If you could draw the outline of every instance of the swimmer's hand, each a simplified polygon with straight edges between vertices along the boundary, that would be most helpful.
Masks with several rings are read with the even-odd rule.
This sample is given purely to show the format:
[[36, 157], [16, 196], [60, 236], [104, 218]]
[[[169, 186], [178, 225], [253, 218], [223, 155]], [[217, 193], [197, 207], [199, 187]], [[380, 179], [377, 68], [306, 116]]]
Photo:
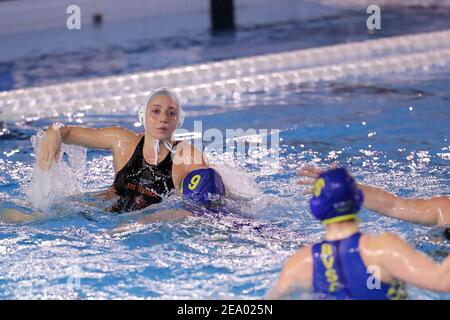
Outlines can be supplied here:
[[[315, 181], [318, 177], [320, 173], [326, 170], [327, 169], [323, 169], [313, 166], [306, 165], [306, 166], [299, 167], [297, 170], [297, 175], [303, 178], [296, 181], [296, 184], [303, 185], [310, 187], [303, 193], [308, 194], [312, 194], [313, 192], [313, 185]], [[334, 164], [330, 167], [332, 168], [336, 168], [338, 164]]]
[[46, 132], [45, 137], [42, 143], [38, 152], [37, 159], [37, 164], [40, 169], [46, 171], [50, 169], [54, 162], [56, 162], [59, 158], [61, 150], [61, 145], [62, 141], [59, 129], [61, 128], [62, 124], [55, 124], [48, 127]]

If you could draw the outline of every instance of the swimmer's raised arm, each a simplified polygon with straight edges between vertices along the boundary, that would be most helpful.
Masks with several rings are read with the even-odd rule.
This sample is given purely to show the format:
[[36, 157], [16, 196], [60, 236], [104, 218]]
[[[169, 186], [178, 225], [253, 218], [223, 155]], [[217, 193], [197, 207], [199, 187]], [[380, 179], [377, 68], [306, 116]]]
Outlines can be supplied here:
[[282, 270], [278, 279], [275, 285], [266, 297], [266, 299], [272, 300], [276, 300], [284, 298], [297, 288], [310, 288], [312, 285], [312, 262], [311, 247], [306, 247], [296, 252], [293, 256], [290, 257]]
[[102, 149], [112, 150], [121, 141], [123, 141], [126, 136], [130, 136], [130, 138], [134, 138], [138, 135], [124, 128], [120, 127], [92, 128], [77, 126], [65, 126], [60, 129], [61, 139], [63, 143], [82, 146], [87, 148]]
[[364, 206], [368, 209], [393, 218], [410, 221], [416, 223], [441, 226], [450, 225], [450, 198], [442, 196], [428, 199], [407, 199], [399, 197], [380, 188], [358, 184], [358, 186], [364, 193], [365, 197]]
[[133, 148], [138, 136], [137, 134], [124, 128], [119, 127], [97, 128], [90, 128], [79, 126], [65, 126], [61, 124], [55, 124], [48, 127], [44, 141], [43, 141], [38, 154], [38, 166], [44, 170], [48, 170], [51, 166], [59, 157], [61, 147], [61, 143], [72, 144], [82, 146], [88, 148], [103, 149], [112, 150], [114, 156], [124, 153], [122, 149], [128, 148], [131, 143]]
[[403, 240], [395, 235], [389, 233], [385, 233], [375, 237], [374, 246], [372, 252], [379, 256], [379, 260], [381, 264], [382, 269], [386, 270], [392, 277], [402, 280], [413, 285], [435, 291], [446, 292], [450, 292], [450, 255], [442, 263], [438, 263], [421, 252], [416, 250]]
[[[399, 219], [417, 223], [441, 226], [450, 225], [450, 199], [444, 196], [440, 196], [428, 199], [408, 199], [402, 198], [380, 188], [358, 184], [356, 185], [364, 192], [364, 207], [380, 214]], [[322, 170], [316, 167], [306, 166], [299, 169], [298, 174], [303, 177], [296, 183], [306, 185], [311, 185], [318, 176]]]

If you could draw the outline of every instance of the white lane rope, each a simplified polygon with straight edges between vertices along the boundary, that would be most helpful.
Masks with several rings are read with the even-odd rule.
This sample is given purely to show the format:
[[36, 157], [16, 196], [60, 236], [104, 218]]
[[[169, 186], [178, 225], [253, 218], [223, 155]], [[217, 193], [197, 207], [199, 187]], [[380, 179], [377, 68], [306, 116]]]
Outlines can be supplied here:
[[0, 93], [0, 121], [14, 121], [31, 117], [47, 117], [89, 110], [94, 114], [128, 113], [144, 101], [149, 91], [156, 87], [163, 86], [173, 86], [184, 98], [191, 99], [212, 98], [217, 95], [227, 96], [236, 92], [242, 93], [260, 91], [293, 84], [312, 83], [320, 81], [330, 81], [350, 76], [367, 76], [418, 69], [426, 69], [434, 65], [446, 65], [450, 63], [450, 30], [441, 31], [343, 44], [228, 60], [176, 68], [94, 79], [41, 87], [23, 89]]

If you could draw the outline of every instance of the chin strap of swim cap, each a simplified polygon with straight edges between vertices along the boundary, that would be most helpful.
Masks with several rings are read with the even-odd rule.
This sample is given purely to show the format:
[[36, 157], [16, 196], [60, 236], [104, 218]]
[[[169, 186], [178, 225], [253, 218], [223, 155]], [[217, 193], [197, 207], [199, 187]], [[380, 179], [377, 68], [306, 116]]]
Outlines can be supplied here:
[[[158, 156], [160, 148], [160, 144], [161, 140], [155, 139], [153, 142], [153, 148], [155, 155], [155, 165], [157, 165]], [[171, 153], [172, 154], [176, 153], [176, 150], [174, 150], [173, 145], [168, 142], [169, 141], [163, 140], [162, 142]]]

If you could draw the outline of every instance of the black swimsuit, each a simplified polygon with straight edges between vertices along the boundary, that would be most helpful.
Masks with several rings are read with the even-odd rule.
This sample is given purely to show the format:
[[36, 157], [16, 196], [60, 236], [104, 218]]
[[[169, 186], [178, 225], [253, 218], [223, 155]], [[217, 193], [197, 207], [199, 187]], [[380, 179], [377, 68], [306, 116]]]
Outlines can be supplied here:
[[[146, 162], [143, 156], [144, 135], [141, 139], [128, 163], [118, 172], [115, 178], [113, 186], [117, 195], [120, 197], [116, 204], [112, 207], [112, 211], [119, 212], [138, 210], [148, 206], [162, 201], [162, 196], [170, 192], [174, 187], [172, 179], [172, 159], [170, 151], [164, 160], [156, 165], [151, 165]], [[175, 142], [174, 146], [179, 143]]]

